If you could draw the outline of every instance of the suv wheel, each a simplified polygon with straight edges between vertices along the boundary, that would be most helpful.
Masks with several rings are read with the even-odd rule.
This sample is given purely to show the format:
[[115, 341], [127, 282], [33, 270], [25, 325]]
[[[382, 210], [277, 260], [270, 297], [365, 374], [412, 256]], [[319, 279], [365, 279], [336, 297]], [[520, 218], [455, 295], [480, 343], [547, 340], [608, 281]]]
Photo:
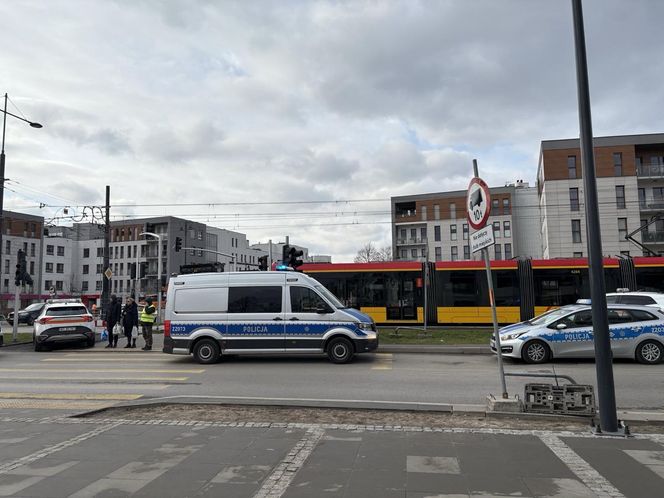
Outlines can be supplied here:
[[193, 355], [195, 360], [200, 364], [210, 364], [215, 363], [219, 360], [220, 354], [220, 349], [218, 343], [212, 339], [205, 338], [197, 342], [194, 348]]
[[551, 352], [549, 346], [541, 340], [532, 340], [525, 344], [522, 349], [522, 359], [527, 363], [534, 364], [547, 363], [551, 357]]
[[338, 337], [333, 339], [328, 343], [326, 352], [330, 361], [337, 364], [343, 364], [352, 361], [354, 354], [354, 349], [350, 340], [344, 337]]
[[646, 364], [656, 364], [661, 362], [664, 357], [664, 348], [661, 343], [654, 340], [648, 340], [639, 344], [636, 349], [636, 359], [639, 363]]
[[37, 342], [36, 336], [33, 333], [33, 339], [34, 351], [39, 352], [43, 351], [43, 345]]

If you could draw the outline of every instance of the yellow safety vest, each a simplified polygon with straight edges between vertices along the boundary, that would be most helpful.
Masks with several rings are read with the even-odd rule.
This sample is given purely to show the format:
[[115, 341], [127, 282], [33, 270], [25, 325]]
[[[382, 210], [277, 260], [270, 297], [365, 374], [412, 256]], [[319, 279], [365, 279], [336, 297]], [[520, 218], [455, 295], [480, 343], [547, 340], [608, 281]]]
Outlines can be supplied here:
[[[145, 306], [142, 311], [140, 315], [140, 322], [149, 323], [154, 323], [156, 319], [156, 313], [154, 312], [155, 308], [152, 306]], [[152, 313], [148, 313], [145, 311], [149, 308], [150, 308], [154, 311]]]

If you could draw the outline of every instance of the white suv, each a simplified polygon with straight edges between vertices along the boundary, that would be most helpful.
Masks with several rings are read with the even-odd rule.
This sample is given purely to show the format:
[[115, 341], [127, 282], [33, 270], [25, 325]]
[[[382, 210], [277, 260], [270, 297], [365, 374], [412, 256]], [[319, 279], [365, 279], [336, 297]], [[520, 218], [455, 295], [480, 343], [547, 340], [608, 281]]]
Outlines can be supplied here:
[[607, 293], [607, 304], [618, 304], [639, 305], [655, 307], [664, 310], [664, 293], [650, 292], [640, 292], [636, 291], [634, 292], [625, 292]]
[[65, 299], [54, 299], [47, 301], [41, 314], [34, 323], [33, 342], [35, 351], [42, 351], [45, 346], [64, 342], [85, 342], [88, 347], [93, 347], [95, 343], [95, 336], [94, 319], [85, 306], [79, 300]]

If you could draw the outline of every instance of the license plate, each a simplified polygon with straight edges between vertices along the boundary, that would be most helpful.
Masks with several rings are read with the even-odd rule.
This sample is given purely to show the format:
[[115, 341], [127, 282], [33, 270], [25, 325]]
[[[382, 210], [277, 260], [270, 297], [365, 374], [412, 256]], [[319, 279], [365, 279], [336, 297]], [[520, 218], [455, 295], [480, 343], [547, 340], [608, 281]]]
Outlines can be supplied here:
[[65, 332], [71, 331], [75, 331], [77, 329], [74, 327], [62, 327], [58, 330]]

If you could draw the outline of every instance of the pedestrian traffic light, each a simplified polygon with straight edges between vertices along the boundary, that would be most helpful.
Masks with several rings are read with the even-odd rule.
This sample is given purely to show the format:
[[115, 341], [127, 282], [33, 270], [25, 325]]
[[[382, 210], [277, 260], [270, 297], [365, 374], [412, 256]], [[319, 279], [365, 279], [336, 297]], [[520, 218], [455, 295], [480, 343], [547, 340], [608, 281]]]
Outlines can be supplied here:
[[146, 262], [141, 262], [140, 265], [139, 278], [141, 278], [141, 279], [146, 277], [148, 267], [148, 263]]
[[176, 237], [175, 242], [175, 246], [174, 248], [175, 252], [180, 252], [180, 251], [182, 247], [182, 238], [180, 237]]
[[131, 279], [135, 279], [136, 277], [136, 263], [128, 263], [128, 273]]
[[266, 254], [265, 256], [259, 257], [258, 260], [259, 267], [259, 271], [267, 271], [268, 269], [268, 257]]
[[289, 251], [288, 258], [288, 266], [289, 266], [296, 270], [300, 266], [303, 264], [303, 259], [297, 259], [303, 255], [303, 251], [298, 249], [292, 246]]
[[285, 264], [287, 264], [289, 257], [290, 246], [287, 244], [285, 244], [282, 249], [282, 262]]

